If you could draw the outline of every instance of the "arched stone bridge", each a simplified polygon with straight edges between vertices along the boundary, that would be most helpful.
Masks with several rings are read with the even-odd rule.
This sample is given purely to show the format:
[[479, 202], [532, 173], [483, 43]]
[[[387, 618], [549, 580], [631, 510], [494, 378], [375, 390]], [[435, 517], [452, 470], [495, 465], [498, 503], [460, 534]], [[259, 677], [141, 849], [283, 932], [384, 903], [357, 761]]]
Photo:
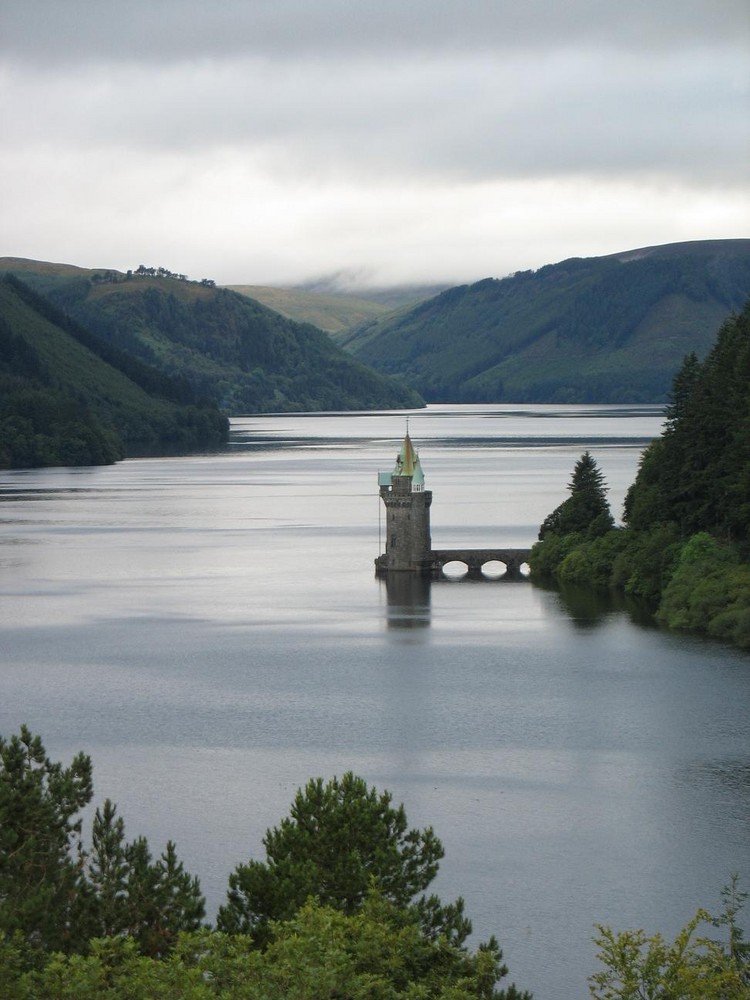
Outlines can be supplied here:
[[468, 576], [480, 576], [482, 568], [487, 562], [498, 561], [504, 563], [506, 567], [505, 579], [516, 579], [521, 577], [521, 566], [529, 561], [530, 549], [501, 548], [499, 549], [449, 549], [431, 550], [429, 554], [430, 560], [430, 569], [434, 577], [441, 575], [443, 568], [447, 563], [455, 561], [462, 562], [468, 566]]

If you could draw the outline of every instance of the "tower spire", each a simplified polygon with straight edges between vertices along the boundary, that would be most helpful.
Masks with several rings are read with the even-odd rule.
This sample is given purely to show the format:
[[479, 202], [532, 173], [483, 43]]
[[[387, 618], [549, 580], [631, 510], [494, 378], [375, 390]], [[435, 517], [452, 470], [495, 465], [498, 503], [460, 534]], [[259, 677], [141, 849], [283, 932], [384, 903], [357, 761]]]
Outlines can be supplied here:
[[425, 489], [425, 480], [418, 454], [410, 438], [407, 417], [406, 433], [392, 473], [379, 473], [380, 496], [386, 506], [386, 552], [375, 561], [379, 572], [388, 572], [392, 570], [404, 570], [414, 572], [424, 572], [428, 569], [431, 546], [429, 512], [432, 496], [431, 492]]

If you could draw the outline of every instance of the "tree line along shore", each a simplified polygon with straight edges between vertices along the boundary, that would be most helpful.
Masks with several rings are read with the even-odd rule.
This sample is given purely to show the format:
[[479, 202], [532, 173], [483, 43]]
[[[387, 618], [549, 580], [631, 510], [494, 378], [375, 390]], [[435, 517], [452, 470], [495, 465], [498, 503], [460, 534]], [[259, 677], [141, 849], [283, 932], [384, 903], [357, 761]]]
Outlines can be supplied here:
[[584, 454], [574, 469], [567, 499], [545, 519], [529, 560], [534, 578], [551, 579], [559, 584], [616, 589], [645, 602], [661, 624], [702, 633], [750, 649], [750, 304], [723, 324], [713, 347], [702, 362], [693, 354], [686, 357], [674, 380], [662, 435], [644, 451], [636, 478], [625, 498], [623, 528], [616, 528], [607, 500], [604, 479], [591, 454]]

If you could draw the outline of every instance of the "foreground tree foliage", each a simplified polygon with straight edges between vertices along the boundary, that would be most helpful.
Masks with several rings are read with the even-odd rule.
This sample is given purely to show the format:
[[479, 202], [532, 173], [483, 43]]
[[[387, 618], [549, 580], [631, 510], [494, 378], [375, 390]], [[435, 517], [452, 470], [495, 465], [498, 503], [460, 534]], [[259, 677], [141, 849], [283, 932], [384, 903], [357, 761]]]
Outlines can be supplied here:
[[720, 329], [715, 345], [703, 362], [689, 354], [675, 377], [663, 434], [644, 451], [636, 480], [627, 494], [624, 509], [625, 529], [597, 530], [603, 522], [594, 510], [581, 509], [581, 519], [573, 515], [573, 495], [544, 521], [530, 560], [533, 574], [569, 583], [618, 588], [650, 603], [658, 619], [671, 627], [702, 632], [750, 649], [750, 301], [740, 315], [730, 318]]
[[325, 783], [318, 777], [297, 792], [291, 808], [291, 815], [265, 834], [266, 863], [253, 860], [239, 865], [231, 877], [227, 903], [219, 912], [218, 928], [231, 933], [250, 933], [260, 942], [267, 936], [270, 921], [289, 919], [310, 896], [349, 915], [359, 909], [373, 883], [384, 898], [399, 907], [413, 907], [430, 937], [447, 936], [460, 947], [472, 929], [463, 913], [463, 900], [444, 907], [435, 896], [415, 898], [433, 881], [444, 853], [441, 843], [430, 826], [424, 830], [409, 829], [403, 806], [393, 807], [391, 795], [368, 787], [364, 780], [349, 773]]
[[90, 801], [92, 794], [92, 771], [90, 758], [79, 753], [68, 768], [49, 760], [39, 736], [34, 737], [24, 725], [19, 736], [14, 735], [7, 741], [0, 737], [0, 931], [7, 937], [15, 936], [31, 948], [69, 951], [74, 939], [75, 905], [83, 887], [81, 872], [82, 847], [80, 810]]
[[369, 893], [358, 913], [347, 915], [313, 901], [306, 902], [293, 919], [274, 925], [265, 950], [257, 950], [247, 936], [231, 936], [208, 930], [180, 936], [174, 949], [161, 961], [142, 956], [132, 939], [94, 940], [89, 956], [55, 956], [42, 970], [11, 976], [15, 955], [11, 945], [0, 956], [0, 986], [4, 1000], [101, 1000], [229, 1000], [305, 1000], [328, 997], [370, 998], [379, 1000], [532, 1000], [513, 986], [497, 991], [496, 982], [506, 973], [495, 948], [481, 946], [473, 955], [441, 938], [435, 942], [426, 938], [413, 914], [388, 902], [375, 892]]
[[19, 734], [0, 740], [0, 940], [13, 941], [21, 966], [40, 964], [52, 952], [87, 952], [90, 938], [106, 935], [132, 936], [142, 954], [161, 955], [168, 951], [180, 931], [199, 929], [205, 908], [198, 881], [185, 872], [170, 841], [161, 857], [153, 861], [145, 838], [125, 843], [123, 822], [109, 800], [94, 818], [91, 850], [83, 846], [81, 810], [89, 804], [93, 795], [91, 759], [79, 753], [68, 768], [49, 760], [40, 738], [23, 725]]
[[472, 951], [464, 945], [471, 928], [460, 901], [444, 907], [436, 896], [419, 896], [435, 876], [444, 849], [431, 829], [409, 830], [403, 806], [393, 807], [389, 793], [379, 793], [351, 773], [327, 783], [315, 778], [295, 797], [291, 816], [265, 836], [269, 862], [240, 865], [230, 880], [229, 901], [220, 914], [220, 930], [203, 927], [204, 903], [197, 880], [184, 871], [171, 842], [155, 861], [144, 838], [126, 842], [124, 823], [110, 799], [94, 813], [90, 847], [83, 840], [80, 812], [92, 799], [92, 771], [90, 758], [79, 753], [68, 768], [49, 760], [41, 741], [24, 726], [18, 736], [0, 740], [0, 997], [4, 1000], [159, 1000], [180, 1000], [357, 997], [380, 1000], [532, 1000], [529, 993], [497, 984], [508, 973], [495, 937]]
[[[724, 912], [716, 919], [701, 909], [670, 944], [659, 933], [650, 937], [642, 930], [615, 932], [607, 927], [599, 926], [595, 943], [599, 949], [598, 958], [603, 967], [589, 978], [590, 995], [597, 1000], [746, 1000], [750, 995], [750, 951], [737, 918], [747, 895], [738, 890], [738, 880], [735, 875], [724, 891]], [[708, 936], [710, 927], [726, 928], [728, 940], [718, 941]], [[701, 935], [697, 933], [702, 926], [707, 930]]]

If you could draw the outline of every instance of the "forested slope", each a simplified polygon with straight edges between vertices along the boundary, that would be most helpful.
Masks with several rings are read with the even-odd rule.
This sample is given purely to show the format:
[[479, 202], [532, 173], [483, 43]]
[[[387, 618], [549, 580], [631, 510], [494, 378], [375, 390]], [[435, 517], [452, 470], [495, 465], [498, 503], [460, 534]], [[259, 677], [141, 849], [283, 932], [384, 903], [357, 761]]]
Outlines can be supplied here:
[[156, 453], [216, 445], [227, 438], [228, 422], [213, 405], [199, 401], [189, 385], [171, 379], [95, 337], [10, 275], [0, 279], [0, 468], [54, 465], [106, 464], [135, 451]]
[[6, 258], [0, 265], [19, 276], [69, 315], [110, 343], [166, 373], [183, 378], [200, 394], [215, 401], [229, 415], [249, 412], [412, 407], [422, 405], [420, 397], [397, 381], [371, 370], [337, 347], [324, 332], [308, 324], [298, 324], [242, 295], [215, 287], [212, 281], [194, 282], [161, 269], [143, 268], [135, 272], [93, 271], [81, 273], [68, 267], [55, 272], [55, 265]]
[[370, 323], [335, 339], [356, 357], [382, 371], [402, 376], [429, 401], [476, 402], [651, 402], [664, 400], [675, 372], [685, 354], [694, 351], [701, 357], [709, 349], [718, 326], [730, 311], [741, 308], [750, 291], [750, 240], [722, 240], [667, 245], [596, 258], [572, 259], [502, 279], [490, 279], [448, 290], [416, 307]]

